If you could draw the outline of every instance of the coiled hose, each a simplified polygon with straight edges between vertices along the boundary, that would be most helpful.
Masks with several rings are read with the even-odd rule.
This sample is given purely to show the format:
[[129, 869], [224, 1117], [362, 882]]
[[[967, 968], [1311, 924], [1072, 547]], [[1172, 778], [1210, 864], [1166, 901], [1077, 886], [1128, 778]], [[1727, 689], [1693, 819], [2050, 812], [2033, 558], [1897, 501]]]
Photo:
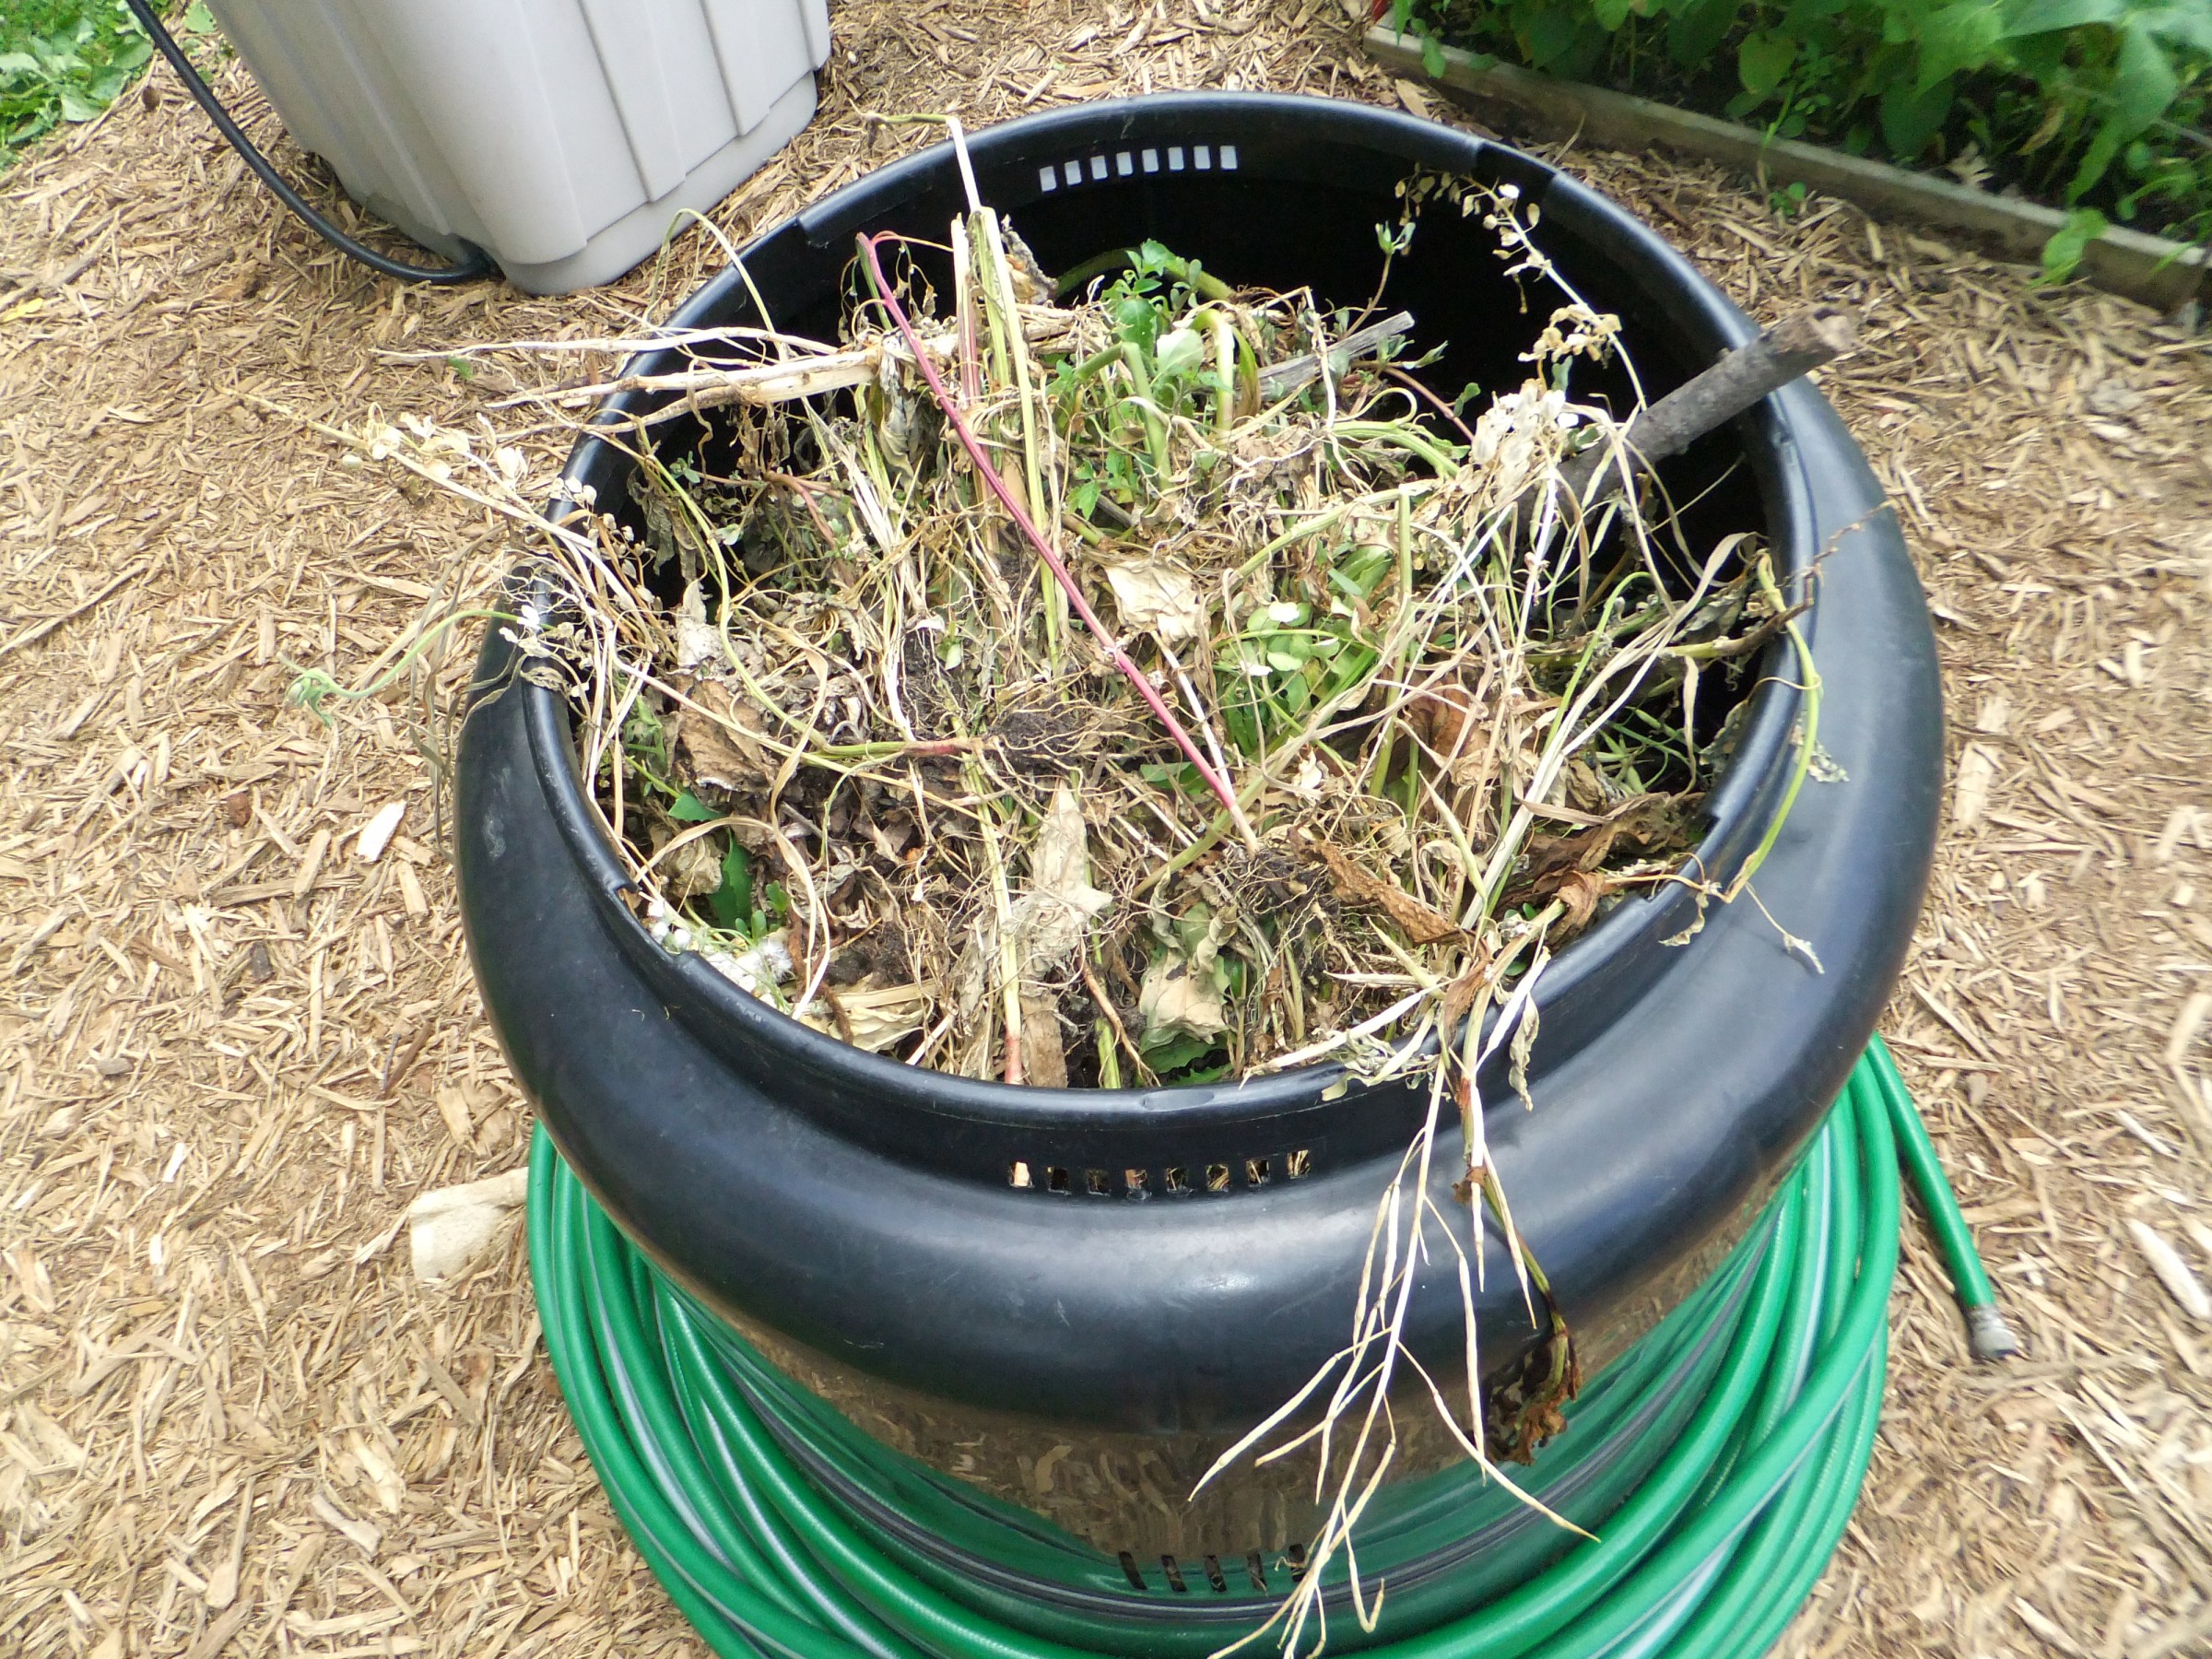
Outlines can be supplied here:
[[[1504, 1576], [1474, 1559], [1446, 1576], [1479, 1602], [1409, 1590], [1371, 1634], [1332, 1619], [1330, 1642], [1400, 1659], [1753, 1659], [1777, 1641], [1828, 1563], [1855, 1503], [1873, 1443], [1885, 1382], [1888, 1301], [1899, 1248], [1900, 1153], [1918, 1185], [1983, 1356], [2013, 1351], [1957, 1204], [1895, 1065], [1877, 1037], [1855, 1067], [1829, 1118], [1757, 1227], [1710, 1281], [1586, 1390], [1558, 1444], [1589, 1459], [1610, 1429], [1624, 1436], [1679, 1424], [1663, 1455], [1591, 1462], [1569, 1512], [1591, 1517], [1596, 1542], [1537, 1531], [1549, 1562]], [[1196, 1659], [1246, 1633], [1173, 1618], [1136, 1623], [1069, 1602], [1035, 1606], [913, 1550], [913, 1528], [862, 1523], [806, 1478], [793, 1453], [825, 1430], [797, 1424], [806, 1400], [731, 1332], [659, 1275], [594, 1205], [540, 1131], [533, 1151], [529, 1216], [532, 1268], [547, 1347], [584, 1445], [629, 1534], [681, 1610], [723, 1659], [1059, 1659], [1128, 1653]], [[869, 1512], [941, 1534], [967, 1527], [979, 1561], [1019, 1533], [979, 1508], [934, 1507], [892, 1453], [870, 1441], [847, 1460], [872, 1484]], [[1640, 1362], [1663, 1352], [1699, 1353], [1698, 1387], [1672, 1414], [1639, 1408], [1677, 1365]]]

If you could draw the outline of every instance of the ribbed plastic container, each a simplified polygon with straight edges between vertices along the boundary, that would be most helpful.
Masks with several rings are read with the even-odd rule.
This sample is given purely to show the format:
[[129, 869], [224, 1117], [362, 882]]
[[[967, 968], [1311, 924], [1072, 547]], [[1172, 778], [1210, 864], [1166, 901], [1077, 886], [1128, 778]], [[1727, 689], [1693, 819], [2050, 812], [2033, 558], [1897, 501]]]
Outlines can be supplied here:
[[[1345, 1343], [1377, 1206], [1427, 1106], [1420, 1089], [1362, 1083], [1333, 1065], [1150, 1090], [1049, 1089], [955, 1077], [851, 1048], [745, 994], [693, 951], [673, 955], [646, 933], [578, 775], [570, 703], [559, 690], [519, 677], [512, 630], [490, 631], [456, 760], [456, 861], [468, 941], [491, 1026], [568, 1164], [622, 1230], [730, 1333], [732, 1357], [801, 1429], [783, 1452], [857, 1515], [895, 1453], [912, 1459], [944, 1513], [1036, 1514], [1054, 1528], [1035, 1562], [1079, 1537], [1108, 1589], [1124, 1580], [1115, 1555], [1240, 1562], [1315, 1535], [1312, 1465], [1246, 1465], [1184, 1501], [1215, 1457], [1300, 1388]], [[1865, 458], [1815, 386], [1799, 381], [1665, 467], [1697, 546], [1761, 530], [1786, 589], [1816, 597], [1804, 623], [1824, 687], [1817, 735], [1835, 771], [1799, 793], [1759, 873], [1759, 902], [1708, 903], [1685, 880], [1622, 901], [1547, 971], [1524, 1108], [1500, 1053], [1481, 1081], [1489, 1152], [1592, 1374], [1700, 1286], [1752, 1225], [1843, 1085], [1893, 987], [1926, 882], [1941, 793], [1942, 719], [1934, 637], [1911, 557]], [[1677, 385], [1755, 329], [1683, 256], [1618, 207], [1532, 158], [1446, 127], [1347, 102], [1209, 92], [1059, 109], [971, 135], [972, 176], [1052, 273], [1153, 237], [1230, 282], [1365, 298], [1382, 276], [1375, 229], [1401, 212], [1403, 181], [1425, 172], [1517, 186], [1551, 259], [1592, 304], [1615, 313], [1653, 391]], [[761, 236], [671, 321], [683, 327], [778, 324], [829, 338], [845, 308], [856, 232], [939, 237], [965, 200], [959, 169], [944, 145], [875, 171]], [[1389, 298], [1417, 318], [1409, 357], [1441, 348], [1431, 388], [1518, 383], [1521, 350], [1549, 300], [1517, 290], [1479, 219], [1442, 213], [1391, 262]], [[1732, 760], [1702, 801], [1707, 830], [1687, 873], [1724, 888], [1782, 810], [1802, 713], [1794, 657], [1780, 641], [1754, 675]], [[1467, 1357], [1461, 1282], [1441, 1251], [1418, 1275], [1403, 1315], [1406, 1349], [1457, 1399]], [[1476, 1300], [1488, 1384], [1512, 1381], [1536, 1339], [1500, 1232], [1487, 1224]], [[1420, 1393], [1406, 1400], [1391, 1478], [1412, 1477], [1460, 1457]], [[629, 512], [632, 448], [591, 435], [562, 475]], [[653, 427], [654, 447], [725, 470], [713, 425]], [[1453, 1215], [1454, 1168], [1439, 1159], [1428, 1201]], [[957, 1531], [950, 1519], [900, 1544], [927, 1557]], [[869, 1462], [827, 1413], [891, 1450]], [[1684, 1355], [1677, 1402], [1703, 1397], [1688, 1349]], [[1429, 1498], [1393, 1494], [1369, 1512], [1412, 1513]], [[1782, 927], [1817, 943], [1818, 968], [1790, 951]], [[1442, 1502], [1440, 1535], [1482, 1523]], [[637, 393], [614, 407], [642, 414], [671, 394]], [[631, 363], [647, 373], [683, 366], [672, 351]]]
[[683, 209], [707, 210], [804, 128], [816, 108], [814, 74], [830, 52], [825, 0], [210, 0], [212, 12], [300, 145], [330, 163], [349, 194], [427, 246], [455, 253], [463, 241], [485, 249], [519, 288], [554, 294], [612, 280], [654, 250]]

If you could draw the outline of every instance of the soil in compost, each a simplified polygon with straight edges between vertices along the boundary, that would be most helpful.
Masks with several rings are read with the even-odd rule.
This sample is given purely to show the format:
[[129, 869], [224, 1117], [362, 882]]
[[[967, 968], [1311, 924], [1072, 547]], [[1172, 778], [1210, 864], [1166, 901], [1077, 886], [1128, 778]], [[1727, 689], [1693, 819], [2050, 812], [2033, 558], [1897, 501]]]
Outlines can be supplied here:
[[[864, 250], [839, 341], [759, 334], [679, 378], [710, 441], [661, 453], [643, 431], [627, 502], [606, 502], [555, 561], [577, 620], [546, 635], [584, 711], [582, 752], [610, 831], [638, 879], [641, 917], [667, 949], [697, 951], [742, 989], [853, 1045], [977, 1078], [1079, 1088], [1195, 1082], [1331, 1057], [1376, 1077], [1438, 1065], [1433, 1033], [1470, 1031], [1602, 912], [1641, 886], [1678, 879], [1703, 791], [1728, 754], [1751, 667], [1794, 614], [1754, 536], [1705, 535], [1655, 487], [1581, 509], [1557, 484], [1562, 461], [1622, 431], [1613, 408], [1577, 393], [1576, 373], [1634, 385], [1616, 318], [1587, 306], [1553, 268], [1512, 187], [1414, 178], [1398, 224], [1377, 226], [1385, 278], [1372, 295], [1237, 288], [1153, 242], [1048, 278], [1007, 223], [981, 209], [956, 224], [947, 292], [892, 238]], [[1429, 384], [1387, 278], [1430, 217], [1478, 220], [1527, 299], [1522, 383], [1501, 390]]]

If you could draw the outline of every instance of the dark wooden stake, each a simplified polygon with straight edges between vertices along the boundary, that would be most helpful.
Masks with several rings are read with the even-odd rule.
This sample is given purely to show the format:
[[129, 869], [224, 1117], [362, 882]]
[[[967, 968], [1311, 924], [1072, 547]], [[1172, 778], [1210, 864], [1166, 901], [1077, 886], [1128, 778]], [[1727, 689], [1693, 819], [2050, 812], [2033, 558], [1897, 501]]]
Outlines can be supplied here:
[[1618, 458], [1624, 453], [1632, 476], [1640, 476], [1658, 461], [1683, 452], [1695, 441], [1748, 409], [1766, 395], [1850, 350], [1856, 343], [1856, 320], [1840, 308], [1820, 304], [1781, 321], [1642, 411], [1632, 420], [1620, 445], [1603, 441], [1567, 461], [1559, 478], [1564, 493], [1585, 512], [1624, 487]]

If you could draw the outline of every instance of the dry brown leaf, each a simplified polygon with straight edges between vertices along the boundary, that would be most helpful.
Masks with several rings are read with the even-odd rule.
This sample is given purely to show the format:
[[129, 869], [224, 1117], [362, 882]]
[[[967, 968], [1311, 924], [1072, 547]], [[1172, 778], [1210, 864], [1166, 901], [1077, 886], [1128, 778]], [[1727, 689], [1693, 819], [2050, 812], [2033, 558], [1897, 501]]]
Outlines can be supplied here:
[[1131, 630], [1150, 632], [1168, 644], [1204, 637], [1208, 614], [1206, 599], [1194, 577], [1178, 565], [1147, 555], [1100, 559], [1123, 624]]
[[719, 681], [701, 679], [686, 688], [686, 694], [697, 707], [684, 710], [676, 740], [689, 757], [695, 781], [735, 794], [773, 770], [752, 735], [766, 731], [762, 717]]
[[1308, 855], [1324, 864], [1339, 897], [1358, 909], [1379, 911], [1405, 934], [1409, 943], [1419, 947], [1439, 942], [1461, 932], [1456, 924], [1391, 882], [1370, 874], [1340, 848], [1300, 836], [1298, 845]]
[[1013, 904], [1009, 920], [1025, 981], [1053, 971], [1080, 945], [1088, 923], [1112, 904], [1112, 896], [1090, 886], [1087, 827], [1074, 792], [1064, 784], [1055, 789], [1030, 853], [1030, 884]]
[[1068, 1081], [1065, 1051], [1055, 997], [1023, 995], [1021, 1041], [1024, 1081], [1035, 1087], [1065, 1088]]
[[1407, 700], [1402, 715], [1409, 730], [1441, 761], [1461, 766], [1468, 759], [1463, 741], [1479, 713], [1474, 694], [1462, 684], [1452, 682], [1416, 694]]
[[463, 1272], [486, 1249], [526, 1197], [528, 1169], [519, 1168], [488, 1179], [423, 1194], [407, 1209], [412, 1265], [417, 1277], [428, 1284]]
[[1561, 879], [1553, 895], [1565, 905], [1563, 924], [1570, 932], [1578, 931], [1587, 924], [1603, 899], [1619, 888], [1620, 883], [1604, 873], [1578, 868], [1568, 872]]
[[1186, 947], [1179, 940], [1168, 940], [1150, 959], [1139, 987], [1137, 1008], [1147, 1045], [1166, 1035], [1185, 1034], [1204, 1040], [1218, 1037], [1227, 1030], [1226, 1006], [1215, 970], [1224, 929], [1219, 917], [1208, 917], [1203, 936]]
[[862, 990], [835, 992], [835, 1009], [812, 1006], [800, 1017], [803, 1023], [868, 1052], [880, 1053], [921, 1030], [932, 1003], [933, 994], [929, 987], [912, 983]]

